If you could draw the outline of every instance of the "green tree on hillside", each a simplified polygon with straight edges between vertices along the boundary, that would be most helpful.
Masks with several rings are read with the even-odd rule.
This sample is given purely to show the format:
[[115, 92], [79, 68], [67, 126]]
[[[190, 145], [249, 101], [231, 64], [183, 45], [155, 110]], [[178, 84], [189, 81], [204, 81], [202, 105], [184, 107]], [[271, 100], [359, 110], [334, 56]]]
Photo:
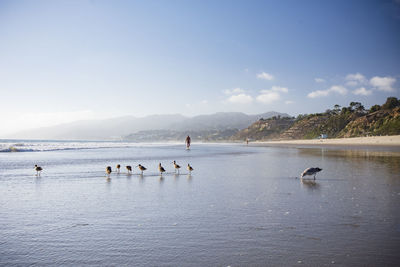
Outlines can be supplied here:
[[381, 109], [381, 106], [376, 104], [377, 105], [373, 105], [370, 109], [369, 112], [372, 113], [377, 111]]
[[339, 114], [341, 109], [341, 106], [337, 104], [336, 105], [335, 103], [334, 108], [333, 110], [335, 114]]
[[383, 109], [390, 109], [394, 108], [398, 106], [400, 106], [400, 101], [395, 97], [388, 97], [386, 101], [382, 106]]

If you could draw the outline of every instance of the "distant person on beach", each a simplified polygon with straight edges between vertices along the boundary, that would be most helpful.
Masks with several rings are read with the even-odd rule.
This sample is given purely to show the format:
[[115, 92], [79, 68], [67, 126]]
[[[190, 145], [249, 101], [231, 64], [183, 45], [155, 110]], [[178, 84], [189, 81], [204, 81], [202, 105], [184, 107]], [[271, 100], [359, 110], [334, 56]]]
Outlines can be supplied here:
[[186, 148], [189, 149], [190, 147], [191, 139], [189, 135], [186, 137], [185, 144], [186, 142]]

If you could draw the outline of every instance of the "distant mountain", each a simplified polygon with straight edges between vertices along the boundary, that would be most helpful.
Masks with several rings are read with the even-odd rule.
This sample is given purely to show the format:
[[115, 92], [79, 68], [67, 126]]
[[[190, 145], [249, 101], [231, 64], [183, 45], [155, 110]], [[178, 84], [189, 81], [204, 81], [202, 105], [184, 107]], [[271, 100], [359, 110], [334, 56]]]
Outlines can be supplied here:
[[[117, 117], [112, 119], [79, 121], [55, 126], [23, 131], [12, 135], [12, 138], [21, 139], [46, 139], [69, 140], [117, 140], [124, 139], [128, 135], [130, 140], [143, 140], [137, 134], [138, 139], [133, 139], [133, 134], [140, 132], [153, 131], [174, 131], [178, 133], [190, 132], [195, 135], [199, 132], [211, 134], [235, 129], [239, 130], [245, 128], [252, 123], [262, 118], [267, 118], [280, 115], [284, 116], [288, 115], [276, 112], [270, 112], [254, 115], [249, 115], [237, 112], [222, 112], [209, 115], [201, 115], [193, 117], [187, 117], [179, 114], [165, 115], [153, 115], [139, 118], [132, 116]], [[162, 134], [159, 137], [162, 142]]]
[[20, 132], [13, 135], [12, 138], [23, 139], [44, 139], [67, 140], [105, 140], [120, 139], [121, 137], [137, 131], [156, 129], [167, 129], [171, 123], [175, 123], [185, 121], [186, 117], [177, 114], [175, 115], [155, 115], [139, 118], [132, 116], [117, 117], [111, 119], [78, 121], [70, 123], [62, 124], [50, 127], [46, 127], [30, 130]]

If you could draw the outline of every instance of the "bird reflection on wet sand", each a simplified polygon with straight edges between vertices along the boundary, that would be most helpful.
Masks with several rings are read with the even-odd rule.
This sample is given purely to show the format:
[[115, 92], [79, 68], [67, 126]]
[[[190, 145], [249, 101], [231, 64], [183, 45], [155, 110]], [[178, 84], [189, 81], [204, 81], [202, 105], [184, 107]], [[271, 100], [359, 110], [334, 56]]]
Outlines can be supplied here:
[[302, 186], [303, 186], [311, 190], [318, 190], [320, 188], [320, 184], [318, 183], [314, 180], [304, 179], [300, 179]]

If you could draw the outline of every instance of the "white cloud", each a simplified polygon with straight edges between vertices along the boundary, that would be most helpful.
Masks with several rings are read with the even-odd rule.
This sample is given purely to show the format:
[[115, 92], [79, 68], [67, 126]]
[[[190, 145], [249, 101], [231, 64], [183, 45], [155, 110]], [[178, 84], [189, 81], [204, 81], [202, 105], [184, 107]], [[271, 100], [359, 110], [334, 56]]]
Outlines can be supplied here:
[[277, 92], [281, 92], [286, 93], [288, 92], [288, 88], [276, 86], [272, 86], [271, 90]]
[[208, 101], [207, 100], [203, 100], [199, 103], [201, 104], [205, 104], [203, 105], [208, 104]]
[[276, 86], [272, 86], [271, 89], [267, 90], [261, 90], [259, 95], [256, 98], [257, 102], [267, 104], [280, 99], [280, 93], [288, 93], [288, 88], [284, 87]]
[[284, 102], [286, 103], [284, 104], [290, 105], [288, 104], [293, 104], [294, 102], [295, 101], [288, 100]]
[[271, 74], [264, 72], [257, 74], [257, 78], [260, 79], [269, 80], [273, 80], [274, 78], [275, 77]]
[[328, 96], [330, 92], [329, 90], [317, 90], [315, 91], [314, 91], [308, 94], [307, 96], [310, 98], [314, 98]]
[[314, 80], [316, 81], [314, 82], [321, 83], [325, 82], [325, 80], [321, 78], [315, 78]]
[[324, 97], [329, 95], [332, 93], [337, 93], [341, 95], [343, 95], [347, 94], [347, 90], [345, 87], [337, 85], [333, 85], [335, 86], [331, 86], [329, 89], [325, 90], [317, 90], [310, 93], [307, 96], [310, 98]]
[[367, 82], [367, 80], [364, 75], [363, 75], [359, 73], [354, 73], [356, 74], [349, 74], [345, 77], [346, 83], [346, 85], [351, 86], [355, 86], [368, 83]]
[[246, 91], [240, 88], [235, 88], [233, 89], [228, 89], [224, 90], [224, 94], [228, 95], [237, 94], [243, 93]]
[[366, 88], [362, 87], [360, 88], [359, 88], [353, 91], [353, 94], [358, 95], [360, 95], [367, 96], [372, 94], [372, 90], [367, 90]]
[[277, 92], [286, 93], [288, 92], [288, 88], [277, 86], [272, 86], [271, 89], [267, 90], [262, 90], [259, 92], [264, 93]]
[[231, 103], [238, 104], [248, 104], [253, 102], [253, 98], [251, 96], [241, 93], [243, 94], [234, 95], [230, 96], [227, 101]]
[[268, 104], [271, 103], [280, 99], [280, 94], [277, 92], [265, 90], [263, 90], [260, 95], [258, 95], [256, 99], [258, 103], [259, 102], [264, 104]]
[[391, 92], [395, 91], [396, 90], [392, 87], [393, 85], [396, 81], [396, 79], [388, 76], [389, 77], [382, 77], [376, 76], [370, 79], [370, 84], [380, 91]]
[[335, 86], [331, 86], [331, 89], [330, 87], [329, 91], [338, 93], [342, 95], [348, 94], [347, 93], [347, 89], [345, 87], [341, 86], [333, 85]]

